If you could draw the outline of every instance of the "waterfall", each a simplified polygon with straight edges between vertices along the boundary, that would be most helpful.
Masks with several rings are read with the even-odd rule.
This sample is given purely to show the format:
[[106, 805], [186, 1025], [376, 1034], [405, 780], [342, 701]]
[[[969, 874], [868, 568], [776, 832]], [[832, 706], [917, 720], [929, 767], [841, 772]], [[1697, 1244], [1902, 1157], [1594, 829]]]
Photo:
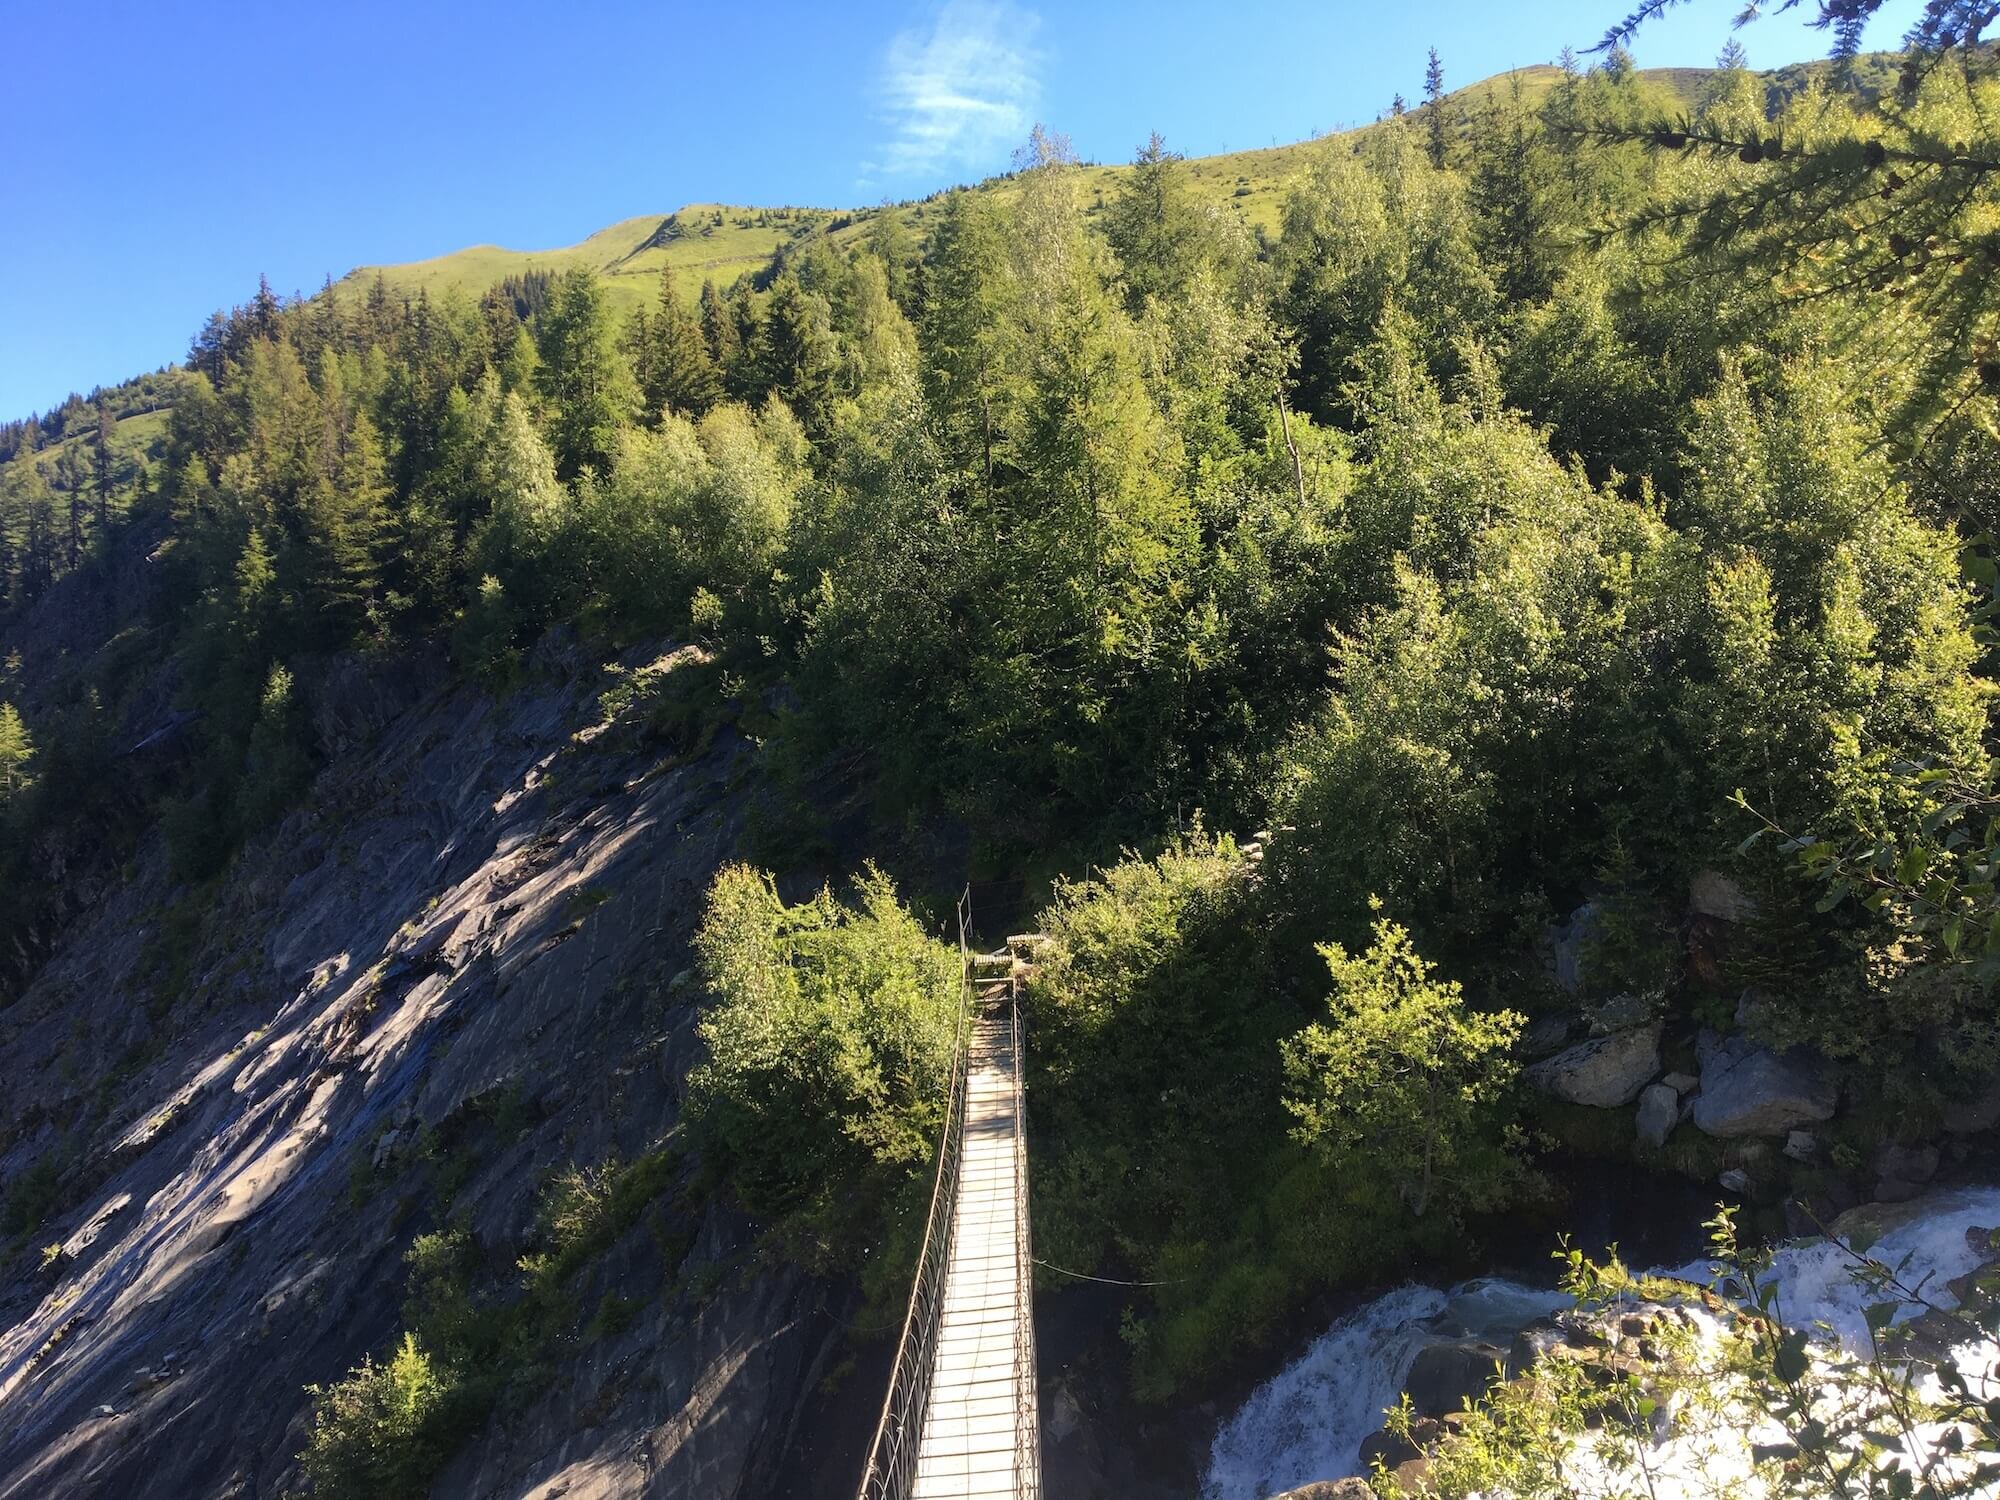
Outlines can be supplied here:
[[[1505, 1345], [1513, 1333], [1532, 1320], [1569, 1304], [1559, 1292], [1488, 1277], [1445, 1290], [1417, 1285], [1402, 1287], [1338, 1319], [1303, 1355], [1255, 1391], [1223, 1425], [1214, 1440], [1202, 1489], [1203, 1500], [1259, 1500], [1311, 1481], [1361, 1474], [1358, 1445], [1382, 1425], [1382, 1411], [1395, 1403], [1419, 1349], [1437, 1339], [1475, 1335]], [[1941, 1192], [1901, 1210], [1868, 1255], [1900, 1269], [1899, 1278], [1938, 1306], [1953, 1305], [1944, 1284], [1983, 1263], [1968, 1242], [1967, 1230], [2000, 1226], [2000, 1187]], [[1783, 1320], [1792, 1327], [1825, 1324], [1853, 1349], [1867, 1349], [1864, 1309], [1881, 1298], [1853, 1282], [1848, 1257], [1823, 1239], [1782, 1246], [1773, 1262]], [[1662, 1273], [1705, 1283], [1711, 1273], [1704, 1260]]]

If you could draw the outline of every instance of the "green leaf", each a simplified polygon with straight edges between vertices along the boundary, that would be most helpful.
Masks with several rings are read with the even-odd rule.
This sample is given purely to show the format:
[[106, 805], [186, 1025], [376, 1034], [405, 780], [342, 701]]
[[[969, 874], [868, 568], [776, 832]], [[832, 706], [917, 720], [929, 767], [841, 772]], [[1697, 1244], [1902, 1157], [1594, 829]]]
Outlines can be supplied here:
[[1809, 1370], [1809, 1359], [1807, 1355], [1807, 1337], [1804, 1331], [1794, 1330], [1783, 1334], [1774, 1355], [1774, 1367], [1780, 1379], [1792, 1384], [1802, 1380]]

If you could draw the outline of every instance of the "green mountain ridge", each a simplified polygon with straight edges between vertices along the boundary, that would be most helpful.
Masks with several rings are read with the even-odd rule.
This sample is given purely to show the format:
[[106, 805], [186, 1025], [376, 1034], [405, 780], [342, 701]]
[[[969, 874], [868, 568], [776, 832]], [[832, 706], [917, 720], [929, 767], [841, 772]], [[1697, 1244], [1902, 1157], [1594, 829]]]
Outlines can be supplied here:
[[[449, 290], [476, 296], [507, 277], [587, 265], [606, 277], [610, 303], [622, 314], [651, 302], [662, 266], [672, 266], [684, 297], [693, 301], [703, 279], [725, 284], [739, 274], [760, 270], [785, 247], [823, 233], [838, 241], [864, 232], [867, 221], [883, 211], [901, 215], [921, 237], [939, 191], [925, 198], [872, 207], [767, 207], [693, 202], [664, 215], [644, 214], [616, 221], [570, 246], [524, 252], [484, 242], [420, 261], [356, 267], [336, 284], [345, 291], [364, 292], [378, 276], [393, 293], [437, 295]], [[1375, 126], [1366, 125], [1285, 144], [1188, 158], [1189, 177], [1216, 204], [1234, 203], [1254, 230], [1276, 232], [1286, 192], [1315, 150], [1332, 140], [1360, 137]], [[1446, 95], [1461, 124], [1515, 86], [1528, 107], [1539, 103], [1562, 73], [1554, 64], [1537, 64], [1482, 79]], [[1663, 109], [1691, 105], [1716, 70], [1697, 68], [1639, 69], [1638, 77], [1660, 89]], [[1098, 205], [1133, 168], [1123, 163], [1085, 166], [1086, 191]], [[975, 190], [1007, 192], [1011, 173], [972, 184]]]

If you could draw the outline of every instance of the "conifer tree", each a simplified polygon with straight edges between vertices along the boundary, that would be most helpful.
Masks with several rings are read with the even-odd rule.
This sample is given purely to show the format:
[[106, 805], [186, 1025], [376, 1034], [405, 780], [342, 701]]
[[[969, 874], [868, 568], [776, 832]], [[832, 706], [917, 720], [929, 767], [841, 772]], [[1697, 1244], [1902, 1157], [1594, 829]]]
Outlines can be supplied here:
[[801, 286], [798, 278], [787, 271], [773, 285], [763, 326], [759, 361], [776, 393], [788, 404], [815, 443], [824, 441], [831, 433], [835, 404], [840, 394], [838, 383], [842, 355], [832, 325], [832, 312], [826, 298]]
[[587, 267], [577, 266], [562, 275], [538, 324], [539, 388], [549, 404], [550, 436], [559, 476], [568, 481], [587, 467], [601, 472], [609, 468], [619, 425], [630, 417], [638, 401], [629, 372], [615, 342], [615, 333], [598, 276]]
[[720, 396], [720, 385], [699, 318], [680, 298], [674, 284], [671, 265], [662, 267], [657, 312], [648, 325], [646, 368], [639, 374], [647, 415], [656, 422], [661, 412], [669, 409], [699, 418]]
[[86, 482], [83, 466], [74, 444], [65, 444], [56, 456], [56, 478], [65, 494], [67, 518], [65, 549], [65, 567], [73, 571], [80, 565], [83, 548], [83, 519], [86, 509]]
[[704, 280], [699, 299], [699, 313], [704, 340], [707, 346], [712, 366], [723, 380], [740, 363], [742, 351], [735, 321], [713, 281]]
[[927, 393], [943, 425], [949, 447], [960, 464], [983, 474], [990, 489], [1007, 441], [1002, 406], [1011, 284], [1002, 229], [992, 198], [957, 190], [948, 196], [930, 248], [921, 331]]
[[1446, 105], [1441, 60], [1436, 48], [1429, 48], [1424, 87], [1425, 105], [1426, 150], [1433, 169], [1443, 170], [1447, 164], [1448, 140], [1445, 112]]
[[900, 213], [886, 203], [875, 214], [869, 225], [868, 246], [883, 267], [889, 295], [906, 317], [915, 318], [919, 307], [919, 279], [921, 271], [921, 256], [914, 238]]
[[1106, 234], [1123, 268], [1129, 306], [1136, 312], [1148, 297], [1166, 298], [1178, 294], [1201, 261], [1202, 210], [1189, 191], [1180, 154], [1169, 151], [1156, 131], [1134, 157], [1133, 169], [1106, 214]]
[[100, 547], [108, 535], [110, 523], [110, 499], [113, 482], [114, 460], [110, 442], [112, 419], [107, 402], [100, 397], [96, 412], [96, 429], [93, 441], [93, 482], [96, 509], [95, 522]]

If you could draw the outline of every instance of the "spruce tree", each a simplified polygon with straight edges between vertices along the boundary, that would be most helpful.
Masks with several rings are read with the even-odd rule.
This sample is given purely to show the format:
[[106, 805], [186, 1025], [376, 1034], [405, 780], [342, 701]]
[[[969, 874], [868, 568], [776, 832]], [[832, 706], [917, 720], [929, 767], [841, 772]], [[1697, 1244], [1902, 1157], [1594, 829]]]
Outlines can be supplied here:
[[1436, 47], [1429, 48], [1424, 88], [1425, 100], [1426, 150], [1432, 167], [1442, 171], [1447, 164], [1448, 144], [1442, 64]]
[[713, 281], [704, 280], [699, 299], [700, 323], [712, 366], [723, 377], [741, 361], [741, 348], [735, 321]]
[[65, 548], [65, 567], [73, 571], [80, 565], [83, 548], [83, 518], [86, 511], [86, 481], [83, 466], [74, 445], [66, 444], [56, 455], [56, 478], [66, 496], [67, 526]]
[[655, 421], [663, 410], [671, 410], [697, 417], [705, 413], [720, 396], [720, 385], [699, 318], [677, 295], [671, 266], [662, 267], [658, 306], [649, 326], [646, 367], [640, 376], [647, 414]]
[[948, 449], [960, 465], [983, 475], [990, 489], [1008, 444], [1002, 404], [1011, 295], [1011, 281], [1002, 226], [993, 199], [960, 190], [948, 195], [933, 239], [927, 268], [920, 342], [926, 356], [924, 374], [927, 393], [944, 430]]
[[1156, 131], [1134, 157], [1133, 170], [1107, 211], [1105, 232], [1122, 266], [1129, 304], [1136, 313], [1148, 297], [1168, 298], [1177, 294], [1201, 262], [1202, 210], [1190, 192], [1180, 154], [1169, 151]]
[[587, 467], [602, 473], [609, 468], [618, 427], [631, 416], [638, 400], [628, 368], [616, 345], [615, 332], [599, 278], [588, 267], [578, 266], [564, 273], [538, 323], [539, 387], [549, 404], [550, 436], [559, 475], [569, 481]]
[[773, 286], [763, 327], [759, 361], [777, 394], [787, 403], [815, 442], [823, 442], [831, 433], [835, 404], [841, 393], [839, 386], [841, 351], [833, 329], [831, 309], [825, 297], [803, 288], [796, 277], [787, 271]]
[[867, 238], [869, 248], [883, 266], [889, 295], [906, 317], [914, 318], [918, 312], [921, 256], [914, 238], [900, 213], [885, 203], [871, 220]]

